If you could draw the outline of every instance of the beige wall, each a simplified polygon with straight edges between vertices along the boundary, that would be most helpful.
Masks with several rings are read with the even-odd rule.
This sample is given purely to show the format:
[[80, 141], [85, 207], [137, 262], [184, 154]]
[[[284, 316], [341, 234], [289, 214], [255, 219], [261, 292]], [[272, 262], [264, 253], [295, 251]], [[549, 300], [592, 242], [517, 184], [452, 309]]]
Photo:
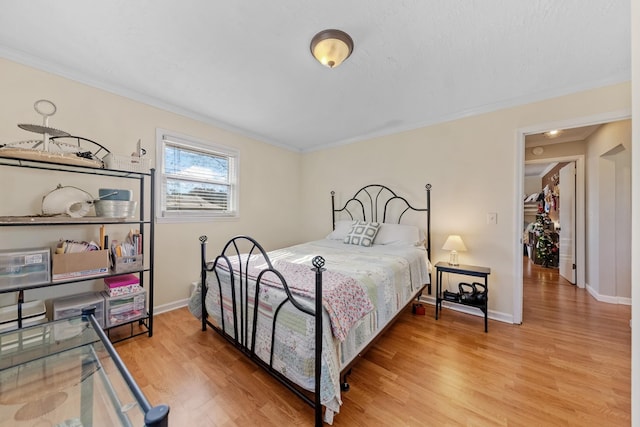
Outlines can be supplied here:
[[545, 159], [551, 159], [563, 157], [581, 155], [586, 153], [586, 141], [573, 141], [564, 143], [545, 145], [543, 154], [537, 155], [532, 153], [533, 148], [529, 148], [525, 150], [525, 161], [529, 162], [529, 161], [537, 163]]
[[[463, 234], [469, 251], [461, 255], [463, 262], [491, 266], [492, 312], [509, 313], [513, 312], [512, 287], [517, 280], [513, 275], [515, 228], [512, 222], [521, 220], [514, 212], [514, 199], [519, 203], [520, 189], [516, 189], [516, 134], [518, 129], [541, 123], [553, 122], [630, 108], [631, 84], [623, 84], [585, 92], [376, 139], [371, 141], [300, 155], [266, 145], [212, 126], [0, 59], [0, 143], [13, 142], [33, 136], [17, 128], [16, 123], [39, 123], [31, 105], [36, 99], [47, 98], [57, 103], [60, 112], [50, 121], [52, 126], [99, 141], [115, 152], [126, 155], [140, 137], [152, 157], [155, 127], [160, 127], [235, 147], [241, 151], [241, 216], [240, 220], [188, 225], [166, 224], [158, 225], [157, 242], [156, 305], [168, 305], [187, 297], [187, 282], [197, 279], [198, 259], [197, 237], [205, 232], [212, 239], [210, 254], [228, 237], [237, 233], [253, 234], [269, 248], [323, 236], [330, 228], [330, 190], [336, 189], [339, 198], [370, 182], [385, 183], [404, 192], [414, 201], [424, 200], [423, 184], [433, 183], [434, 261], [445, 259], [446, 254], [439, 249], [447, 234], [454, 231]], [[639, 298], [640, 280], [640, 215], [633, 218], [632, 278], [633, 312], [632, 400], [636, 401], [640, 392]], [[39, 234], [0, 229], [0, 249], [37, 244], [40, 236], [54, 240], [63, 233], [56, 231]], [[632, 153], [633, 209], [638, 211], [640, 196], [640, 152]], [[639, 145], [640, 84], [633, 88], [633, 145]], [[35, 172], [29, 179], [30, 190], [40, 194], [58, 182]], [[16, 203], [3, 203], [2, 209], [23, 206], [21, 214], [34, 213], [39, 200], [26, 194]], [[4, 168], [0, 173], [0, 200], [8, 200], [16, 181]], [[633, 44], [636, 48], [640, 37], [640, 8], [632, 1]], [[633, 49], [633, 81], [640, 81], [640, 49]], [[484, 215], [489, 211], [498, 213], [498, 225], [487, 226]], [[640, 425], [638, 411], [633, 411], [632, 425]], [[69, 286], [56, 287], [55, 292], [70, 292]], [[294, 210], [298, 199], [303, 205], [302, 211]]]
[[[50, 119], [50, 126], [99, 142], [116, 154], [129, 154], [134, 150], [137, 139], [141, 139], [151, 159], [155, 159], [155, 128], [162, 128], [234, 148], [240, 151], [240, 176], [241, 190], [239, 219], [190, 224], [157, 224], [156, 237], [155, 306], [165, 306], [188, 298], [189, 284], [199, 277], [199, 235], [206, 234], [210, 237], [209, 253], [213, 254], [231, 236], [242, 233], [254, 235], [268, 250], [300, 241], [298, 233], [300, 183], [297, 178], [300, 174], [300, 154], [250, 139], [216, 127], [47, 73], [0, 59], [0, 144], [42, 137], [18, 128], [17, 123], [43, 123], [33, 109], [33, 103], [39, 99], [49, 99], [57, 105], [58, 113]], [[22, 215], [39, 213], [43, 195], [55, 188], [55, 184], [75, 185], [95, 194], [105, 181], [71, 175], [56, 176], [49, 172], [28, 171], [4, 167], [0, 169], [1, 215]], [[61, 238], [97, 239], [97, 228], [90, 227], [82, 230], [66, 227], [8, 228], [0, 229], [0, 249], [51, 245]], [[44, 298], [100, 287], [100, 283], [87, 283], [27, 292], [27, 299]], [[0, 304], [14, 302], [14, 294], [0, 295]], [[124, 237], [126, 229], [121, 231], [110, 227], [113, 239], [119, 233]]]
[[[246, 138], [213, 126], [4, 60], [0, 64], [4, 77], [0, 82], [3, 98], [0, 107], [0, 143], [25, 139], [27, 132], [17, 128], [16, 123], [39, 121], [31, 106], [36, 99], [51, 98], [58, 106], [58, 114], [51, 119], [52, 126], [101, 142], [113, 151], [122, 154], [130, 152], [139, 138], [154, 159], [155, 129], [159, 127], [240, 149], [241, 178], [240, 219], [196, 224], [158, 224], [156, 238], [156, 306], [168, 305], [186, 299], [189, 283], [197, 278], [198, 260], [197, 236], [205, 233], [211, 238], [210, 253], [214, 253], [229, 236], [242, 233], [254, 236], [268, 249], [322, 237], [330, 231], [330, 190], [336, 190], [338, 202], [370, 182], [382, 183], [396, 189], [418, 205], [425, 200], [424, 185], [432, 183], [434, 261], [445, 259], [447, 254], [440, 249], [447, 235], [461, 233], [469, 250], [460, 256], [463, 263], [490, 266], [492, 270], [490, 281], [492, 292], [490, 308], [496, 317], [509, 321], [513, 314], [513, 287], [516, 282], [514, 249], [519, 238], [522, 218], [515, 213], [521, 190], [517, 185], [520, 167], [517, 163], [517, 130], [543, 123], [555, 122], [627, 109], [630, 105], [630, 84], [621, 84], [440, 124], [348, 145], [302, 154], [295, 153]], [[2, 247], [13, 247], [39, 239], [32, 233], [3, 230]], [[32, 190], [40, 195], [56, 183], [34, 174], [28, 178]], [[38, 208], [38, 197], [24, 193], [14, 204]], [[487, 225], [486, 216], [490, 211], [498, 214], [497, 225]], [[45, 235], [52, 243], [61, 236], [60, 228]], [[4, 182], [15, 185], [15, 179], [2, 170]], [[4, 198], [13, 194], [5, 184], [0, 196]]]
[[631, 130], [631, 121], [625, 120], [603, 125], [587, 139], [586, 172], [586, 193], [587, 261], [586, 282], [590, 292], [598, 296], [613, 296], [629, 299], [631, 295], [629, 272], [631, 268], [629, 254], [630, 248], [630, 188]]
[[[521, 278], [516, 278], [514, 264], [521, 262], [521, 251], [513, 253], [520, 236], [522, 217], [516, 214], [516, 204], [521, 203], [520, 196], [521, 188], [517, 188], [517, 130], [540, 124], [591, 116], [630, 108], [630, 84], [621, 84], [436, 125], [339, 147], [309, 153], [302, 158], [302, 188], [313, 189], [312, 193], [303, 195], [304, 219], [309, 226], [304, 237], [310, 239], [321, 237], [330, 223], [330, 206], [329, 191], [336, 190], [340, 199], [348, 196], [362, 185], [373, 182], [385, 183], [408, 195], [411, 201], [424, 200], [423, 189], [426, 183], [433, 184], [432, 198], [433, 208], [433, 262], [445, 260], [447, 255], [441, 248], [447, 235], [452, 233], [461, 234], [469, 251], [460, 254], [461, 263], [491, 267], [490, 285], [492, 293], [490, 309], [495, 316], [509, 321], [514, 310], [513, 296], [514, 286]], [[486, 218], [487, 212], [498, 212], [498, 225], [487, 225]]]

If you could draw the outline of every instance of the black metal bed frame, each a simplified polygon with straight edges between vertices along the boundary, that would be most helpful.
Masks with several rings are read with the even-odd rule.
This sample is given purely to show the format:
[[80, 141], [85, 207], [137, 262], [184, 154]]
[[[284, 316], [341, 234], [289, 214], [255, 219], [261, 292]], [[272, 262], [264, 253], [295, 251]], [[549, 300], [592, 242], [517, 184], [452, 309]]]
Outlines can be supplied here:
[[[248, 236], [237, 236], [228, 241], [221, 252], [213, 262], [207, 262], [206, 245], [208, 238], [204, 235], [199, 238], [201, 246], [201, 291], [202, 331], [206, 331], [207, 325], [211, 327], [231, 344], [275, 378], [314, 409], [315, 426], [322, 426], [322, 408], [320, 392], [322, 357], [322, 315], [315, 315], [322, 312], [322, 279], [324, 260], [320, 255], [313, 258], [312, 263], [315, 274], [316, 297], [314, 311], [301, 305], [292, 294], [282, 274], [274, 268], [265, 250], [256, 240]], [[314, 370], [315, 388], [312, 396], [273, 367], [273, 347], [278, 316], [281, 308], [288, 302], [299, 310], [315, 318], [315, 363]], [[331, 191], [333, 228], [335, 229], [336, 215], [344, 212], [352, 219], [379, 221], [379, 213], [382, 208], [382, 222], [387, 221], [388, 207], [395, 202], [401, 202], [406, 205], [397, 218], [397, 224], [401, 221], [403, 215], [410, 210], [427, 213], [427, 238], [426, 247], [429, 257], [431, 253], [430, 204], [431, 183], [426, 185], [427, 199], [427, 208], [413, 208], [405, 198], [399, 196], [386, 186], [373, 184], [362, 188], [340, 208], [335, 209], [335, 192]], [[255, 354], [256, 330], [259, 301], [259, 291], [265, 273], [271, 273], [277, 277], [287, 296], [277, 307], [273, 317], [271, 335], [270, 359], [268, 364]], [[215, 274], [220, 300], [221, 325], [216, 325], [208, 319], [205, 301], [208, 288], [207, 275], [212, 272]], [[226, 332], [222, 285], [217, 268], [221, 263], [229, 273], [232, 308], [233, 334]], [[253, 279], [249, 274], [250, 260], [262, 256], [267, 266]], [[357, 357], [341, 370], [341, 388], [348, 391], [349, 386], [346, 379]], [[400, 310], [392, 320], [382, 329], [376, 335], [359, 355], [363, 354], [381, 336], [404, 310]], [[362, 215], [355, 215], [349, 208], [350, 204], [355, 204]], [[249, 281], [255, 282], [255, 289], [253, 295], [249, 295]], [[232, 267], [233, 262], [239, 267], [236, 293], [236, 276]], [[414, 294], [409, 303], [422, 294], [424, 285]], [[249, 326], [249, 318], [253, 319], [250, 330]], [[431, 294], [431, 283], [427, 286]]]
[[[385, 224], [390, 214], [389, 210], [394, 204], [399, 202], [401, 207], [405, 205], [397, 215], [396, 223], [400, 224], [405, 213], [409, 211], [422, 212], [426, 212], [427, 217], [426, 226], [426, 251], [431, 258], [431, 192], [432, 184], [425, 184], [427, 208], [415, 208], [403, 197], [399, 196], [392, 190], [386, 186], [378, 184], [371, 184], [363, 187], [355, 193], [353, 197], [346, 201], [342, 208], [335, 209], [335, 192], [331, 190], [332, 210], [332, 227], [335, 231], [336, 219], [336, 215], [342, 212], [346, 213], [352, 220], [359, 219], [366, 221], [381, 222]], [[359, 208], [359, 215], [355, 215], [353, 210]], [[431, 294], [431, 284], [428, 284], [428, 293]], [[382, 210], [382, 220], [380, 221], [380, 213]], [[354, 208], [349, 209], [350, 203]]]

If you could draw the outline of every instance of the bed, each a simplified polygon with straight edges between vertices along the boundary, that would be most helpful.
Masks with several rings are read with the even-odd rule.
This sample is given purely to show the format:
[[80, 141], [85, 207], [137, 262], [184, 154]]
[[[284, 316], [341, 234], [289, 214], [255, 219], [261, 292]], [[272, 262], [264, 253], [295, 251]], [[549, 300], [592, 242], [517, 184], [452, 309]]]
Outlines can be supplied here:
[[[341, 405], [341, 391], [348, 390], [347, 376], [358, 359], [393, 322], [403, 309], [420, 297], [426, 287], [431, 294], [431, 281], [429, 255], [431, 249], [430, 226], [430, 185], [426, 185], [426, 208], [415, 208], [405, 199], [386, 186], [374, 184], [361, 188], [340, 207], [336, 207], [335, 193], [331, 192], [333, 230], [326, 238], [268, 252], [254, 239], [248, 236], [237, 236], [227, 242], [220, 254], [212, 260], [206, 254], [207, 236], [200, 236], [202, 266], [200, 284], [189, 303], [190, 310], [201, 319], [203, 331], [211, 327], [315, 409], [315, 425], [322, 425], [324, 408], [324, 421], [331, 424]], [[424, 228], [402, 222], [410, 215], [422, 216]]]

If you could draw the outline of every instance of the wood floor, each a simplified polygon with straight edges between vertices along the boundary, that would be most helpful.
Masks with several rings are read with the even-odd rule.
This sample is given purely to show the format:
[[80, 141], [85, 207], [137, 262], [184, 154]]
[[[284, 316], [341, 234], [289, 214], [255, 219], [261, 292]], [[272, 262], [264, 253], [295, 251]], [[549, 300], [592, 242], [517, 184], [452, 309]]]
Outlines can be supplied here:
[[[412, 315], [408, 309], [387, 333], [356, 365], [350, 378], [351, 390], [343, 395], [344, 405], [333, 423], [338, 426], [630, 426], [631, 350], [630, 307], [596, 302], [585, 290], [576, 288], [558, 276], [557, 269], [546, 269], [532, 264], [524, 258], [524, 320], [521, 326], [489, 320], [489, 333], [483, 333], [483, 318], [444, 309], [442, 318], [435, 322], [433, 306], [428, 306], [426, 316]], [[198, 321], [184, 308], [156, 316], [153, 338], [140, 337], [117, 344], [116, 348], [152, 404], [165, 403], [170, 405], [170, 426], [313, 426], [313, 410], [247, 360], [212, 331], [201, 332]]]

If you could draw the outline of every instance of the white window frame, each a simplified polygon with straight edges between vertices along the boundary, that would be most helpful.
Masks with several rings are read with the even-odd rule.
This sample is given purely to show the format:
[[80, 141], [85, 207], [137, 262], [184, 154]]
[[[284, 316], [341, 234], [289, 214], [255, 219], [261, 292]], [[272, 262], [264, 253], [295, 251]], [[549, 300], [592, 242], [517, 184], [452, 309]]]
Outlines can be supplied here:
[[[196, 222], [209, 221], [219, 219], [232, 219], [239, 218], [239, 152], [234, 149], [165, 129], [156, 128], [156, 182], [155, 189], [156, 211], [156, 219], [158, 223]], [[170, 211], [166, 209], [166, 184], [164, 150], [167, 142], [184, 148], [224, 157], [229, 160], [229, 182], [225, 183], [230, 188], [229, 208], [225, 211]]]

